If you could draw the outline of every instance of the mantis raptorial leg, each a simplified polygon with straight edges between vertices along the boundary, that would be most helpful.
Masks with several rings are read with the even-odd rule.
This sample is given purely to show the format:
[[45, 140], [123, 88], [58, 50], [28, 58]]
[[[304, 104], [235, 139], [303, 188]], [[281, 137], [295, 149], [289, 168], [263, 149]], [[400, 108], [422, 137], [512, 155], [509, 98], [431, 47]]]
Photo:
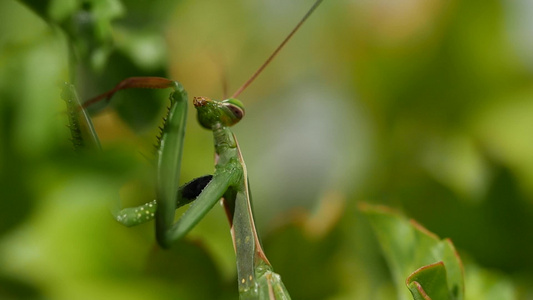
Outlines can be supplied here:
[[[178, 82], [158, 77], [133, 77], [124, 80], [111, 90], [84, 103], [77, 111], [69, 108], [75, 118], [86, 117], [85, 108], [102, 100], [109, 100], [118, 91], [132, 88], [173, 89], [170, 98], [170, 106], [159, 138], [158, 153], [156, 193], [157, 199], [141, 206], [132, 208], [118, 209], [113, 212], [116, 219], [124, 225], [131, 226], [139, 224], [155, 219], [157, 242], [164, 248], [168, 248], [172, 243], [186, 235], [221, 198], [231, 226], [231, 232], [236, 254], [239, 291], [242, 299], [291, 299], [278, 274], [274, 273], [270, 264], [263, 251], [255, 225], [252, 209], [250, 187], [245, 163], [236, 138], [230, 129], [244, 117], [244, 106], [236, 97], [250, 85], [322, 1], [318, 0], [286, 38], [260, 68], [228, 99], [221, 101], [214, 100], [204, 97], [194, 97], [193, 103], [198, 113], [198, 121], [205, 128], [213, 132], [216, 160], [214, 174], [198, 178], [180, 187], [178, 185], [180, 172], [187, 111], [188, 96], [182, 85]], [[178, 222], [174, 222], [175, 211], [178, 207], [193, 202]], [[69, 91], [65, 97], [67, 101], [77, 101], [77, 97], [69, 85]], [[88, 135], [97, 141], [90, 119], [82, 119], [93, 134]], [[73, 139], [84, 136], [73, 132]]]

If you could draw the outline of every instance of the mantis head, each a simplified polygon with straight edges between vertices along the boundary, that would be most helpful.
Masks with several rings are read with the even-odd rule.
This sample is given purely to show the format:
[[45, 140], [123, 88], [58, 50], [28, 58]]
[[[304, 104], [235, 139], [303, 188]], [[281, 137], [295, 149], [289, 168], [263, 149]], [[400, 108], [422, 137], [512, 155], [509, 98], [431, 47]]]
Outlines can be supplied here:
[[232, 98], [221, 101], [212, 100], [205, 97], [194, 97], [193, 103], [198, 112], [198, 122], [205, 128], [211, 130], [216, 128], [232, 126], [239, 122], [243, 117], [245, 113], [243, 103], [237, 99]]

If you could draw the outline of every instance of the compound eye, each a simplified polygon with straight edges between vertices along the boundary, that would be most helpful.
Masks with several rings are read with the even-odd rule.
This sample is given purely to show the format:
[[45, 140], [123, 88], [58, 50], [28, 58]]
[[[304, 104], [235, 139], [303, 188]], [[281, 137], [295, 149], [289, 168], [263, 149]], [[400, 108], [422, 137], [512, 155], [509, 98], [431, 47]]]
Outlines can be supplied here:
[[227, 99], [222, 102], [225, 107], [229, 109], [232, 114], [232, 119], [236, 119], [236, 121], [237, 121], [241, 120], [244, 116], [245, 113], [243, 104], [237, 99], [232, 99]]
[[237, 107], [233, 105], [227, 105], [227, 107], [233, 114], [235, 118], [239, 120], [243, 118], [244, 114], [244, 111], [240, 108]]

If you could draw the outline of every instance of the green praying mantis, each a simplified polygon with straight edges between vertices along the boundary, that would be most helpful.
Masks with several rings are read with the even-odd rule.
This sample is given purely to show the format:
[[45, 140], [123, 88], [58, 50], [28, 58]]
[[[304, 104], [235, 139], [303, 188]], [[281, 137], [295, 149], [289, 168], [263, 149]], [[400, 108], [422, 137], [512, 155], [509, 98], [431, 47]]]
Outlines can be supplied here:
[[[236, 255], [239, 292], [241, 299], [290, 299], [289, 294], [278, 274], [274, 273], [261, 245], [254, 221], [251, 195], [246, 166], [237, 139], [230, 129], [244, 117], [245, 111], [242, 102], [236, 99], [264, 69], [323, 0], [317, 0], [305, 15], [285, 39], [259, 69], [228, 99], [221, 101], [214, 100], [204, 97], [194, 97], [193, 102], [198, 114], [198, 120], [201, 126], [213, 132], [215, 152], [215, 170], [213, 174], [197, 178], [180, 187], [179, 181], [187, 112], [188, 95], [180, 82], [158, 77], [133, 77], [125, 79], [111, 90], [83, 103], [80, 102], [72, 85], [66, 85], [62, 96], [67, 102], [71, 131], [75, 148], [89, 143], [100, 149], [98, 138], [85, 108], [103, 100], [109, 101], [116, 92], [124, 89], [139, 88], [162, 89], [169, 88], [173, 90], [169, 97], [170, 104], [164, 124], [158, 137], [157, 162], [156, 200], [137, 207], [113, 209], [113, 214], [116, 220], [126, 226], [132, 226], [147, 222], [155, 219], [156, 239], [159, 245], [164, 248], [170, 247], [172, 243], [184, 237], [204, 216], [217, 202], [221, 200], [230, 224], [232, 238]], [[175, 222], [175, 209], [190, 203], [190, 206], [179, 220]]]

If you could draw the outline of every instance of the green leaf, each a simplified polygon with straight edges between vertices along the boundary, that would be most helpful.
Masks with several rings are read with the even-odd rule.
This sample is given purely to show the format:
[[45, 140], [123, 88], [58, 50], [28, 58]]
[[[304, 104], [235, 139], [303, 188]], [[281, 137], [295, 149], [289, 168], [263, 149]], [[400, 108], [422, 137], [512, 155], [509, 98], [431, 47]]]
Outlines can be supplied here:
[[415, 300], [439, 299], [450, 299], [447, 287], [446, 269], [443, 262], [439, 262], [434, 264], [422, 267], [415, 271], [407, 278], [406, 283]]
[[[464, 296], [464, 290], [463, 267], [452, 243], [449, 239], [442, 240], [417, 223], [402, 216], [383, 206], [372, 206], [364, 203], [360, 208], [369, 218], [372, 226], [378, 237], [382, 250], [391, 270], [400, 299], [409, 299], [409, 295], [403, 286], [405, 278], [409, 277], [407, 283], [411, 291], [415, 290], [425, 290], [428, 295], [436, 294], [435, 298], [421, 298], [413, 296], [417, 299], [451, 299], [462, 300]], [[449, 296], [441, 297], [440, 289], [445, 289]], [[439, 272], [444, 272], [446, 280], [439, 279]], [[442, 263], [442, 270], [435, 266], [438, 263]], [[418, 283], [422, 288], [417, 287]]]

